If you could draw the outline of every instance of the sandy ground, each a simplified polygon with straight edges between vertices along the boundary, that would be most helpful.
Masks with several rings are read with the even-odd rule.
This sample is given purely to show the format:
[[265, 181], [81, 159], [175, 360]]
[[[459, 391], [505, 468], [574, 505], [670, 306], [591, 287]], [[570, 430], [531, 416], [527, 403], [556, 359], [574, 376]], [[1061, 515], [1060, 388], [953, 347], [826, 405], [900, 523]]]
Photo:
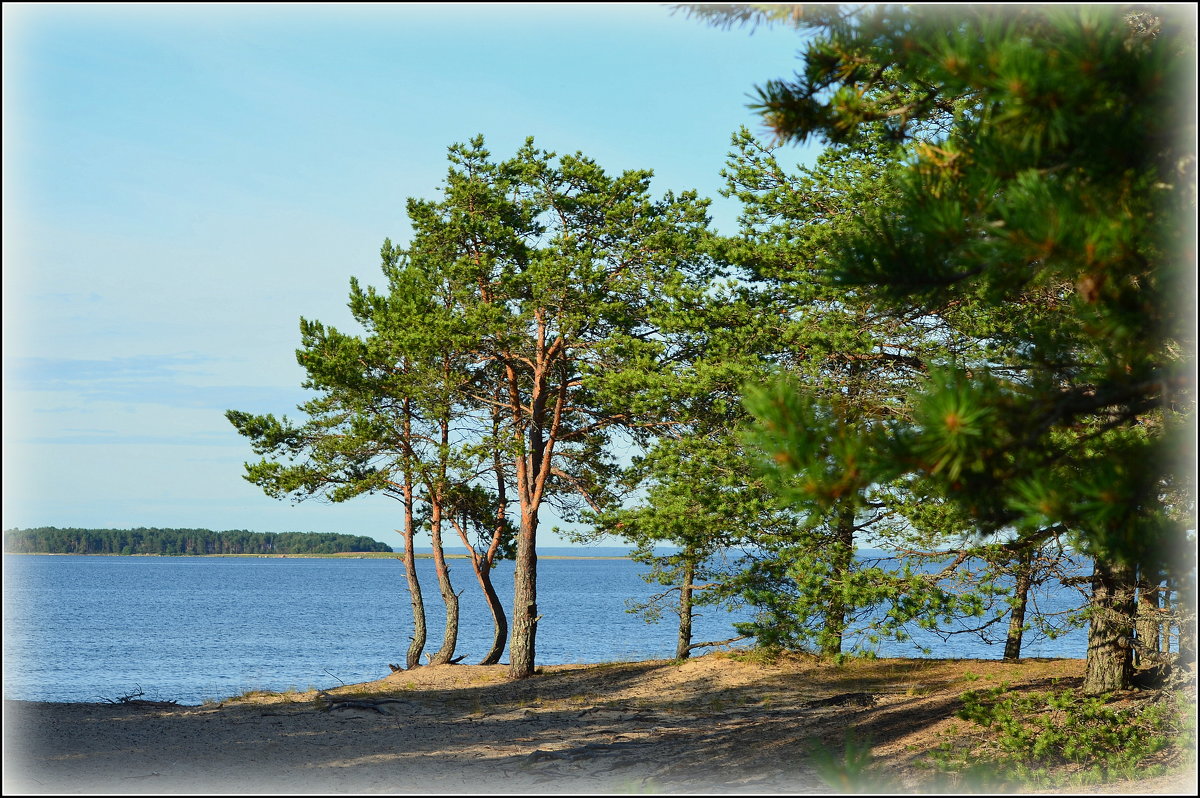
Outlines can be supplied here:
[[[765, 665], [713, 654], [682, 663], [654, 662], [545, 667], [534, 679], [507, 681], [505, 666], [437, 666], [393, 673], [379, 681], [329, 690], [333, 696], [390, 699], [373, 707], [331, 707], [312, 693], [256, 695], [200, 706], [4, 702], [4, 794], [385, 793], [547, 794], [558, 793], [837, 793], [846, 787], [820, 778], [812, 752], [844, 740], [847, 731], [872, 743], [879, 770], [870, 792], [911, 794], [923, 791], [916, 761], [952, 723], [962, 690], [1003, 683], [1041, 690], [1079, 678], [1082, 660], [1027, 660], [1022, 662], [897, 660], [859, 661], [838, 668], [796, 656]], [[1195, 794], [1194, 775], [1109, 785], [1090, 791], [1108, 794]]]

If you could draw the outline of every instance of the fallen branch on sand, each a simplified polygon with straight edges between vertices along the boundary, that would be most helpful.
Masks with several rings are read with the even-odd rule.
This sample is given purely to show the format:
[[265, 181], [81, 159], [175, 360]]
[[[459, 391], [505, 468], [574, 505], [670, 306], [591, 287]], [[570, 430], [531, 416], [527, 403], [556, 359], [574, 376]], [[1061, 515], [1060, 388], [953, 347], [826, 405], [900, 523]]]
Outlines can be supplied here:
[[137, 684], [137, 691], [114, 699], [103, 698], [102, 700], [108, 703], [113, 704], [153, 707], [170, 707], [179, 706], [176, 700], [161, 701], [139, 699], [145, 694]]
[[403, 704], [410, 703], [406, 699], [386, 698], [369, 698], [337, 696], [318, 690], [317, 695], [319, 701], [325, 702], [324, 706], [320, 707], [322, 711], [328, 712], [334, 709], [351, 708], [371, 709], [381, 714], [385, 714], [379, 705], [393, 703]]

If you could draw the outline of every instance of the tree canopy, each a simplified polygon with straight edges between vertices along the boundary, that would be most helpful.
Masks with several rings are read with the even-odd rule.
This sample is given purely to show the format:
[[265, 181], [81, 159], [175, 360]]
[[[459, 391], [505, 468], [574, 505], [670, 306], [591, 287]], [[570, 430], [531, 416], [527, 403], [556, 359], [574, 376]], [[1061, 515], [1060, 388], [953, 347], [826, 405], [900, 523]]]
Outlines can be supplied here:
[[[1184, 102], [1195, 66], [1190, 30], [1167, 13], [1108, 6], [956, 7], [887, 6], [806, 8], [795, 19], [809, 34], [803, 70], [790, 79], [770, 80], [759, 89], [757, 107], [779, 139], [848, 142], [872, 125], [902, 148], [894, 204], [868, 207], [826, 252], [813, 253], [826, 283], [924, 319], [957, 304], [994, 309], [971, 332], [986, 345], [977, 358], [939, 366], [904, 398], [911, 415], [855, 428], [844, 426], [833, 405], [803, 388], [760, 395], [754, 404], [783, 471], [808, 474], [807, 500], [813, 508], [831, 505], [843, 494], [905, 477], [919, 478], [929, 496], [954, 503], [979, 532], [1030, 535], [1064, 531], [1077, 549], [1098, 557], [1097, 596], [1114, 595], [1138, 568], [1190, 578], [1194, 565], [1182, 556], [1194, 501], [1187, 468], [1194, 424], [1194, 330], [1188, 297], [1194, 296], [1194, 131]], [[1116, 598], [1110, 614], [1129, 615]], [[1108, 645], [1120, 644], [1115, 626]]]

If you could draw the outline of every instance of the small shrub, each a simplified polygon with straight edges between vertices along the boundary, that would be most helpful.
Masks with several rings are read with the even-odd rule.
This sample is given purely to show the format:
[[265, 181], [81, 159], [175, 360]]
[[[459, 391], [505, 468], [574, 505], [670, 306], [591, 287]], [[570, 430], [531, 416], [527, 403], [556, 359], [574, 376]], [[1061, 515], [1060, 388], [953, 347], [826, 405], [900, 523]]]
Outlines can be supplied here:
[[1188, 749], [1195, 733], [1173, 700], [1117, 709], [1108, 705], [1107, 697], [1085, 697], [1072, 690], [1042, 693], [1014, 694], [999, 688], [965, 692], [959, 718], [976, 724], [975, 730], [946, 740], [931, 754], [931, 766], [977, 787], [1016, 786], [1042, 788], [1104, 783], [1115, 780], [1152, 777], [1165, 774], [1172, 750]]

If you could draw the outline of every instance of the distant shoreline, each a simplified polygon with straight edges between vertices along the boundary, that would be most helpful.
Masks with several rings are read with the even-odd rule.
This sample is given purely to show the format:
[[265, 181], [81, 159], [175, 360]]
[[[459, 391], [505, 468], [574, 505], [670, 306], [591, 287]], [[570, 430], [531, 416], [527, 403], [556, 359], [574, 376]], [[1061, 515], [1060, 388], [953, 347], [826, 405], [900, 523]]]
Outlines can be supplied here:
[[[76, 557], [88, 556], [96, 557], [153, 558], [227, 558], [286, 559], [362, 559], [403, 558], [403, 552], [347, 552], [327, 554], [315, 553], [279, 554], [122, 554], [43, 552], [4, 552], [4, 556], [53, 556]], [[632, 559], [628, 556], [594, 555], [539, 555], [538, 560], [625, 560]], [[470, 559], [466, 553], [446, 553], [446, 559]], [[415, 553], [415, 559], [432, 559], [434, 555], [430, 553]]]

